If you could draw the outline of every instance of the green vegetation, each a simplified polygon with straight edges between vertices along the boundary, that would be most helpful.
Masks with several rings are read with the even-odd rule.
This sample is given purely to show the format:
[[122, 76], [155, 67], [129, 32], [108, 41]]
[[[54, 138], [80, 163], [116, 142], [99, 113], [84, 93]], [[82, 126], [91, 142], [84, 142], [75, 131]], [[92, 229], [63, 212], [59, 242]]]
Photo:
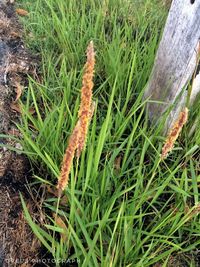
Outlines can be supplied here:
[[[43, 205], [46, 212], [47, 224], [42, 226], [33, 222], [22, 199], [26, 217], [36, 235], [57, 261], [61, 259], [79, 259], [81, 266], [146, 266], [152, 266], [159, 262], [163, 266], [171, 266], [173, 259], [180, 260], [187, 266], [195, 266], [194, 255], [200, 244], [199, 203], [198, 187], [200, 183], [198, 149], [200, 141], [199, 131], [189, 134], [193, 119], [200, 111], [198, 107], [193, 108], [189, 121], [170, 156], [164, 162], [160, 162], [160, 153], [164, 138], [161, 136], [162, 124], [149, 128], [145, 111], [145, 103], [142, 99], [144, 89], [151, 72], [156, 51], [168, 10], [161, 1], [143, 0], [107, 0], [103, 1], [93, 0], [36, 0], [30, 3], [25, 0], [20, 0], [20, 7], [30, 12], [28, 17], [23, 18], [26, 34], [26, 44], [33, 52], [41, 55], [41, 79], [29, 78], [29, 85], [22, 98], [22, 123], [18, 126], [23, 134], [22, 144], [34, 167], [37, 183], [56, 184], [68, 138], [77, 120], [77, 113], [80, 101], [80, 92], [83, 66], [85, 61], [85, 50], [90, 40], [94, 42], [97, 60], [94, 87], [94, 98], [96, 107], [88, 135], [87, 146], [78, 163], [75, 159], [70, 178], [69, 186], [66, 191], [66, 204], [59, 206], [58, 214], [67, 227], [57, 226], [51, 211], [56, 212], [56, 197], [44, 199]], [[35, 114], [29, 112], [30, 108], [35, 108]]]

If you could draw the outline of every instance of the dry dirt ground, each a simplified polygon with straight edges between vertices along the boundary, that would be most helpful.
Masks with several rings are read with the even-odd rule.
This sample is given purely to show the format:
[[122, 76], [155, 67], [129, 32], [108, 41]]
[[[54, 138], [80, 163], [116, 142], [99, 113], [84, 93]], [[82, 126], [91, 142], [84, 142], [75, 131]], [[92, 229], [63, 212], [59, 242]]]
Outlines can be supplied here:
[[[0, 137], [0, 224], [0, 267], [24, 266], [35, 266], [33, 262], [37, 257], [40, 245], [33, 235], [24, 218], [19, 197], [19, 192], [22, 193], [30, 210], [33, 202], [27, 190], [26, 181], [30, 176], [30, 170], [29, 165], [25, 157], [7, 149], [6, 145], [16, 146], [19, 147], [19, 144], [9, 138], [5, 139]], [[33, 58], [24, 47], [22, 40], [22, 31], [17, 19], [12, 1], [0, 0], [0, 134], [9, 134], [19, 136], [19, 132], [16, 128], [15, 123], [19, 120], [20, 113], [16, 111], [17, 103], [15, 103], [18, 87], [25, 85], [27, 74], [33, 74], [35, 67], [35, 62]], [[32, 212], [34, 217], [34, 210]]]

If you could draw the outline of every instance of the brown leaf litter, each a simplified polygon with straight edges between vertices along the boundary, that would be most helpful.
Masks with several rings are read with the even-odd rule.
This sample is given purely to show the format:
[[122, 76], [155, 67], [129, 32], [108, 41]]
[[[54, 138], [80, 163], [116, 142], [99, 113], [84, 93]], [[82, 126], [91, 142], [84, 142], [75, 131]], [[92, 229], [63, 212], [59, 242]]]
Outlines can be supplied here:
[[[22, 193], [27, 204], [30, 212], [33, 218], [37, 219], [38, 215], [33, 205], [33, 201], [27, 191], [26, 186], [26, 180], [30, 175], [30, 167], [25, 157], [19, 153], [12, 152], [8, 148], [8, 146], [20, 147], [20, 144], [10, 138], [0, 138], [0, 227], [0, 266], [6, 267], [23, 266], [34, 266], [32, 260], [37, 258], [40, 251], [40, 244], [34, 236], [30, 228], [24, 218], [21, 203], [18, 192]], [[17, 105], [22, 94], [23, 88], [26, 83], [27, 74], [33, 74], [35, 67], [35, 60], [24, 47], [24, 45], [20, 38], [23, 33], [16, 16], [16, 12], [14, 8], [13, 1], [0, 1], [0, 134], [11, 135], [19, 138], [20, 134], [13, 122], [17, 122], [19, 114], [12, 110], [12, 105]]]
[[16, 13], [20, 16], [26, 16], [30, 13], [27, 12], [29, 11], [19, 8], [17, 10], [16, 8]]

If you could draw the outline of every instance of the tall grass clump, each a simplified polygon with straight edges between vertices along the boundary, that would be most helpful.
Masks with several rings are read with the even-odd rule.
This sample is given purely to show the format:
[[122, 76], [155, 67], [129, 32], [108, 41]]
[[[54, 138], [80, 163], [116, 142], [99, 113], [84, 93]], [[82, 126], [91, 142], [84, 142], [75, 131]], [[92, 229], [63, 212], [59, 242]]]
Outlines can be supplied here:
[[[29, 78], [29, 83], [21, 99], [22, 119], [18, 126], [23, 135], [22, 145], [32, 165], [36, 183], [46, 188], [47, 193], [42, 204], [45, 218], [45, 225], [38, 225], [31, 217], [23, 200], [22, 201], [26, 217], [32, 229], [41, 242], [52, 255], [57, 265], [63, 266], [58, 262], [71, 260], [84, 267], [105, 266], [175, 266], [195, 266], [200, 242], [199, 193], [199, 150], [200, 138], [199, 131], [189, 131], [196, 117], [198, 126], [200, 110], [198, 104], [190, 109], [190, 117], [173, 151], [165, 160], [161, 161], [160, 156], [164, 139], [161, 134], [163, 125], [159, 124], [150, 127], [146, 117], [143, 93], [150, 74], [167, 13], [164, 1], [150, 0], [134, 1], [118, 0], [93, 1], [63, 0], [37, 0], [30, 4], [25, 0], [19, 0], [19, 6], [29, 12], [29, 16], [21, 19], [25, 26], [27, 48], [40, 55], [41, 63], [37, 78]], [[80, 148], [82, 152], [77, 163], [70, 168], [70, 178], [61, 200], [57, 207], [58, 199], [55, 194], [48, 193], [49, 185], [54, 192], [60, 172], [60, 165], [66, 150], [66, 145], [81, 116], [79, 109], [81, 100], [81, 82], [85, 72], [80, 71], [85, 61], [84, 52], [89, 39], [95, 42], [96, 58], [93, 97], [96, 104], [90, 126], [84, 127], [84, 141], [87, 133], [87, 146], [83, 149], [83, 141]], [[84, 116], [88, 124], [88, 110]], [[34, 115], [29, 112], [30, 108], [34, 108]], [[86, 107], [91, 107], [91, 99]]]

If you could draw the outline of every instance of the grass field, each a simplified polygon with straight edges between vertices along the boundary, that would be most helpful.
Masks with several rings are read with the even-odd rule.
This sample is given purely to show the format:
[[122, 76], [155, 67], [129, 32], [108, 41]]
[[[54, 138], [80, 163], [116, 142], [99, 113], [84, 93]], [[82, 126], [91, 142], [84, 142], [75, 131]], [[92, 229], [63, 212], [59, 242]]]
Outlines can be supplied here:
[[[34, 232], [56, 261], [70, 259], [75, 262], [79, 262], [79, 266], [111, 266], [198, 266], [198, 250], [200, 246], [199, 187], [200, 178], [199, 171], [199, 153], [200, 135], [198, 129], [194, 132], [189, 131], [200, 111], [197, 105], [191, 108], [189, 121], [170, 156], [164, 161], [160, 163], [160, 153], [164, 138], [162, 134], [162, 124], [149, 127], [145, 110], [145, 103], [142, 99], [145, 86], [150, 75], [156, 51], [168, 11], [163, 1], [138, 0], [82, 0], [36, 0], [32, 2], [20, 0], [18, 6], [29, 11], [29, 16], [22, 19], [26, 34], [25, 40], [27, 47], [41, 56], [39, 79], [29, 78], [29, 85], [22, 97], [22, 121], [19, 127], [23, 135], [22, 145], [32, 164], [37, 183], [41, 183], [52, 186], [56, 184], [68, 138], [77, 120], [83, 67], [86, 59], [85, 52], [88, 42], [93, 39], [96, 52], [96, 60], [93, 98], [96, 102], [96, 107], [89, 130], [86, 148], [79, 161], [75, 160], [70, 177], [70, 181], [61, 205], [56, 209], [57, 198], [52, 196], [44, 199], [43, 206], [47, 224], [41, 226], [32, 220], [24, 203], [25, 214]], [[55, 222], [53, 214], [58, 213], [59, 222]], [[36, 113], [28, 112], [33, 107]]]

